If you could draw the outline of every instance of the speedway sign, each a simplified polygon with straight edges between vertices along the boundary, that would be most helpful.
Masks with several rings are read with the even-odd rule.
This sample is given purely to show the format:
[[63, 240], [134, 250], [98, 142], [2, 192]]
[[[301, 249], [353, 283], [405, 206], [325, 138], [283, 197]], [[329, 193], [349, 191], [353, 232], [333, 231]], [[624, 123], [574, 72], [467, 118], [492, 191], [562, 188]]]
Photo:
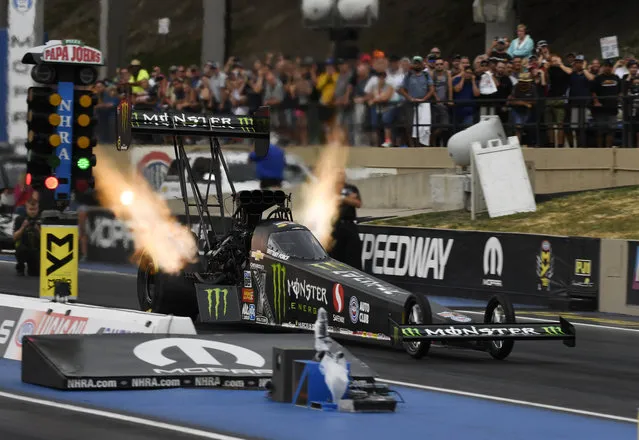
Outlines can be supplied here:
[[61, 43], [47, 46], [42, 53], [42, 60], [45, 62], [56, 63], [79, 64], [86, 64], [103, 65], [103, 59], [101, 51], [95, 48], [85, 45], [79, 40], [63, 40]]

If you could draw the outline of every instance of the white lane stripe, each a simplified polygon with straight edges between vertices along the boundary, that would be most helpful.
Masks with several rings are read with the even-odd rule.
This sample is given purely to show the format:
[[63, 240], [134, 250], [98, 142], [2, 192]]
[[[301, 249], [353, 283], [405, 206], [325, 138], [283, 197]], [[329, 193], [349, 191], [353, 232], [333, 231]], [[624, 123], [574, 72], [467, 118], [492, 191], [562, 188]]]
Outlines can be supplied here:
[[0, 397], [61, 409], [121, 421], [160, 429], [207, 439], [216, 440], [246, 440], [246, 438], [231, 436], [173, 424], [132, 416], [101, 410], [92, 409], [48, 400], [34, 398], [0, 391]]
[[[593, 324], [578, 322], [570, 321], [572, 325], [602, 329], [613, 330], [635, 332], [639, 332], [639, 329], [628, 328], [622, 327], [609, 326]], [[537, 318], [530, 317], [524, 316], [516, 316], [517, 319], [536, 321], [543, 322], [549, 322], [549, 319]], [[469, 311], [457, 310], [461, 313], [471, 314], [484, 315], [484, 312], [473, 311]], [[556, 322], [559, 323], [558, 319]], [[558, 312], [558, 317], [560, 314]]]
[[[111, 270], [103, 270], [84, 268], [79, 268], [79, 272], [93, 273], [97, 274], [108, 275], [112, 275], [128, 277], [137, 277], [137, 274], [122, 272]], [[15, 261], [4, 260], [0, 259], [0, 263], [9, 264], [15, 265]]]
[[612, 420], [633, 423], [637, 423], [636, 419], [576, 409], [519, 400], [499, 397], [495, 396], [443, 388], [429, 386], [386, 379], [379, 378], [378, 381], [394, 385], [401, 386], [423, 390], [438, 392], [488, 400], [511, 404], [526, 406], [555, 411], [563, 412]]

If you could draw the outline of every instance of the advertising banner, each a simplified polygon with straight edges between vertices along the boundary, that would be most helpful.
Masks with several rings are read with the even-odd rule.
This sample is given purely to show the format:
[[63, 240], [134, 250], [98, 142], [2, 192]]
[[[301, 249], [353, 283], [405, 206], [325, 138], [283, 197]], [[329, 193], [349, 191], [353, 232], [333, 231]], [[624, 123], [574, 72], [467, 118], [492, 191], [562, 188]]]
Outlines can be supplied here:
[[[122, 264], [129, 263], [135, 249], [133, 238], [130, 229], [125, 222], [115, 218], [114, 214], [109, 210], [101, 208], [92, 208], [87, 211], [86, 219], [80, 228], [82, 234], [86, 234], [87, 246], [87, 257], [88, 261]], [[230, 218], [211, 217], [216, 232], [219, 234], [230, 229]], [[197, 235], [199, 227], [198, 216], [191, 216], [191, 221], [198, 222], [192, 225], [192, 231]], [[186, 224], [186, 217], [181, 215], [176, 217], [181, 223]]]
[[598, 289], [599, 239], [521, 234], [359, 225], [359, 231], [363, 243], [362, 264], [365, 271], [407, 290], [435, 295], [455, 296], [488, 300], [495, 293], [508, 294], [513, 302], [546, 305], [554, 301], [586, 301], [589, 308], [595, 308]]
[[628, 269], [627, 283], [626, 305], [639, 305], [639, 241], [628, 241]]
[[7, 59], [8, 65], [7, 88], [8, 93], [6, 110], [7, 114], [7, 120], [8, 142], [14, 146], [18, 154], [24, 152], [24, 144], [27, 139], [27, 100], [28, 88], [33, 85], [30, 73], [32, 66], [23, 64], [21, 61], [27, 49], [38, 45], [35, 34], [36, 8], [40, 2], [33, 0], [8, 0], [8, 54]]
[[78, 299], [78, 267], [79, 253], [78, 246], [79, 242], [78, 233], [78, 227], [73, 225], [62, 225], [58, 226], [46, 225], [42, 225], [40, 257], [40, 298], [52, 298], [55, 296], [54, 291], [56, 282], [62, 281], [70, 284], [71, 299]]

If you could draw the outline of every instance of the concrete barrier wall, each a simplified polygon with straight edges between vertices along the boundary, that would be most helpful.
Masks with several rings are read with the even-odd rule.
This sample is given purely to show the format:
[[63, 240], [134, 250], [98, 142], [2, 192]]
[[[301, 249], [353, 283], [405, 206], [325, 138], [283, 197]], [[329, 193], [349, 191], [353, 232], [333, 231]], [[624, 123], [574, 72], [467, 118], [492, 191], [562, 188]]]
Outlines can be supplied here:
[[[535, 188], [535, 194], [548, 194], [633, 185], [639, 185], [639, 149], [630, 149], [608, 148], [604, 149], [588, 148], [543, 149], [523, 148], [525, 161], [533, 163]], [[451, 172], [455, 167], [445, 148], [423, 148], [387, 149], [368, 147], [355, 147], [350, 149], [349, 166], [360, 166], [380, 168], [396, 168], [400, 174], [432, 170], [440, 173]], [[320, 147], [287, 147], [287, 150], [302, 157], [311, 165], [315, 163], [321, 151]]]
[[628, 258], [628, 241], [624, 240], [610, 239], [601, 239], [600, 267], [599, 311], [604, 312], [639, 316], [639, 306], [629, 305], [626, 304], [628, 284], [628, 267], [629, 263]]

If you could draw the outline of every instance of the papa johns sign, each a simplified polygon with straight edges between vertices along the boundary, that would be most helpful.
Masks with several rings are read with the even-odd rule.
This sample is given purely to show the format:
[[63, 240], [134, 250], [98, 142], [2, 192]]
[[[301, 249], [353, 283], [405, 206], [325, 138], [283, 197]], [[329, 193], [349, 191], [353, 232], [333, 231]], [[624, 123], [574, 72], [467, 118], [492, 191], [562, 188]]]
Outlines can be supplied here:
[[100, 51], [92, 47], [86, 46], [68, 44], [66, 45], [58, 45], [47, 48], [43, 51], [43, 60], [46, 62], [72, 63], [93, 64], [102, 64], [102, 55]]

